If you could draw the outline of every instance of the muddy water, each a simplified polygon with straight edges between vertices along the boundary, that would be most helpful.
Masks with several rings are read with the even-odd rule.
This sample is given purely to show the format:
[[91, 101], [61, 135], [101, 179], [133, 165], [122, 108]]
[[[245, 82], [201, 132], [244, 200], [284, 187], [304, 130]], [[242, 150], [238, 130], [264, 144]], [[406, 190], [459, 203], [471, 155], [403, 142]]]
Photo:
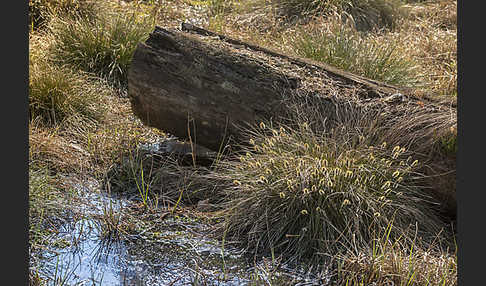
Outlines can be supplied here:
[[102, 239], [99, 217], [108, 206], [116, 213], [125, 212], [125, 208], [134, 202], [125, 198], [110, 196], [98, 190], [96, 182], [90, 182], [76, 185], [80, 201], [70, 207], [74, 218], [60, 227], [58, 232], [50, 238], [57, 242], [35, 255], [33, 266], [40, 276], [48, 280], [48, 285], [256, 285], [280, 285], [323, 285], [323, 280], [315, 276], [284, 267], [276, 271], [264, 263], [249, 265], [237, 249], [222, 248], [219, 242], [205, 236], [197, 231], [206, 228], [203, 224], [192, 221], [182, 222], [176, 218], [167, 218], [156, 232], [148, 228], [136, 234], [126, 235], [123, 240], [118, 239]]

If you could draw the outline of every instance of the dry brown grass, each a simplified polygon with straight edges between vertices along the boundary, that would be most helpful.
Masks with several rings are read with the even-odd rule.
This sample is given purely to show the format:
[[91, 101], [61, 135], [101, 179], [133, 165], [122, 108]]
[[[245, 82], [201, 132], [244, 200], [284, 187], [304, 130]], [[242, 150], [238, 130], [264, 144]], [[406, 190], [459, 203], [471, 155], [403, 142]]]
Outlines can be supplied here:
[[29, 0], [29, 27], [31, 31], [44, 29], [52, 18], [61, 16], [78, 17], [86, 17], [93, 18], [104, 6], [98, 5], [97, 1], [89, 0]]
[[394, 40], [400, 43], [399, 48], [402, 53], [417, 63], [418, 68], [417, 75], [422, 79], [422, 85], [418, 90], [418, 94], [429, 94], [441, 96], [453, 97], [457, 97], [457, 1], [451, 0], [439, 0], [425, 3], [415, 4], [410, 4], [405, 6], [409, 14], [407, 18], [402, 19], [395, 32], [376, 35], [376, 40], [385, 42], [390, 40]]
[[142, 142], [150, 142], [166, 135], [163, 132], [145, 127], [138, 119], [133, 117], [130, 104], [128, 99], [119, 97], [114, 94], [104, 103], [109, 107], [104, 120], [95, 124], [85, 120], [84, 118], [73, 116], [55, 128], [47, 127], [35, 121], [31, 121], [29, 125], [29, 160], [45, 165], [58, 172], [65, 173], [73, 172], [82, 173], [89, 171], [93, 175], [102, 175], [114, 164], [120, 161], [124, 154], [135, 148]]
[[368, 253], [364, 252], [358, 253], [349, 253], [341, 257], [339, 262], [340, 266], [337, 275], [337, 279], [341, 285], [438, 285], [457, 285], [457, 256], [454, 250], [442, 249], [438, 241], [433, 248], [428, 249], [416, 247], [404, 251], [402, 246], [397, 243], [393, 243], [382, 239], [375, 241], [373, 248], [370, 248]]
[[90, 168], [89, 159], [88, 161], [89, 155], [82, 147], [63, 136], [59, 134], [58, 130], [40, 127], [31, 122], [29, 128], [29, 161], [34, 164], [42, 165], [52, 170], [68, 173], [71, 172], [82, 172], [87, 170]]
[[119, 99], [114, 105], [115, 109], [112, 114], [107, 115], [108, 119], [104, 122], [103, 126], [96, 131], [87, 135], [90, 145], [90, 151], [92, 158], [104, 173], [114, 164], [121, 161], [123, 156], [143, 143], [148, 142], [153, 142], [167, 136], [162, 131], [144, 126], [140, 120], [134, 117], [128, 99]]

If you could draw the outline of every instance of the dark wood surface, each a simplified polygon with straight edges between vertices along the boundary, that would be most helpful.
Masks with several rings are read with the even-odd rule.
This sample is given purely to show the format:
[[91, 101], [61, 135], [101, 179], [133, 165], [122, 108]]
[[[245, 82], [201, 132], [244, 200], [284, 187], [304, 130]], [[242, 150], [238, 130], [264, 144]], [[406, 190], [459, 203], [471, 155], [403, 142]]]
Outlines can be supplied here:
[[444, 155], [435, 144], [438, 138], [457, 125], [457, 112], [454, 104], [439, 102], [433, 99], [417, 98], [409, 90], [393, 86], [345, 72], [325, 64], [286, 55], [208, 31], [190, 24], [182, 24], [180, 29], [165, 29], [157, 26], [147, 40], [137, 46], [128, 72], [128, 91], [133, 111], [146, 125], [160, 129], [177, 137], [217, 151], [228, 142], [242, 142], [243, 135], [242, 128], [266, 120], [278, 120], [289, 113], [288, 105], [290, 96], [301, 96], [304, 102], [318, 101], [322, 118], [335, 116], [338, 105], [357, 106], [379, 106], [378, 114], [387, 120], [387, 143], [406, 146], [418, 154], [423, 154], [423, 159], [434, 167], [430, 173], [431, 177], [450, 184], [444, 187], [430, 179], [431, 191], [441, 195], [446, 209], [455, 211], [455, 156]]

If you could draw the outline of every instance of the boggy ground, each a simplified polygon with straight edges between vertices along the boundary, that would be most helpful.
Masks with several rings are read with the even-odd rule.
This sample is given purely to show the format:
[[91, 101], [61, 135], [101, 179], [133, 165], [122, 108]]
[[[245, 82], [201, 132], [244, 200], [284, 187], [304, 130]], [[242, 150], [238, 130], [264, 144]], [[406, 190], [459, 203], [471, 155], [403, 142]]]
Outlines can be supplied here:
[[[29, 206], [32, 285], [62, 284], [58, 274], [40, 275], [35, 262], [43, 249], [68, 247], [67, 241], [54, 238], [64, 224], [86, 218], [75, 208], [83, 203], [71, 178], [99, 181], [102, 192], [118, 194], [128, 199], [128, 206], [119, 210], [106, 207], [99, 214], [90, 216], [98, 226], [100, 241], [130, 242], [131, 237], [142, 237], [138, 242], [153, 242], [132, 248], [137, 254], [160, 246], [160, 236], [170, 241], [169, 230], [188, 234], [190, 229], [206, 238], [214, 239], [221, 249], [239, 248], [255, 270], [247, 283], [257, 285], [288, 285], [296, 282], [276, 274], [290, 265], [305, 264], [305, 273], [313, 272], [315, 283], [345, 285], [457, 285], [457, 251], [450, 219], [440, 215], [438, 198], [427, 195], [430, 169], [440, 174], [445, 166], [429, 165], [426, 155], [443, 156], [454, 172], [456, 122], [451, 116], [431, 117], [424, 113], [402, 122], [398, 120], [389, 126], [381, 126], [380, 115], [349, 106], [337, 111], [340, 117], [329, 122], [315, 108], [295, 99], [295, 116], [286, 124], [264, 122], [248, 131], [248, 147], [236, 154], [225, 149], [211, 166], [188, 165], [146, 147], [170, 136], [162, 131], [146, 127], [132, 114], [126, 91], [126, 74], [135, 45], [145, 39], [155, 26], [179, 27], [181, 21], [188, 21], [214, 31], [285, 53], [324, 61], [348, 71], [397, 85], [415, 87], [417, 95], [437, 96], [454, 104], [456, 96], [456, 1], [347, 1], [335, 2], [275, 0], [269, 1], [76, 1], [41, 0], [29, 2], [31, 9], [29, 79]], [[390, 131], [401, 126], [415, 127], [435, 125], [436, 140], [423, 144], [431, 154], [416, 153], [407, 142], [390, 143]], [[223, 253], [212, 276], [201, 270], [201, 253], [178, 249], [194, 258], [192, 279], [186, 282], [199, 285], [216, 284], [227, 271]], [[452, 177], [435, 176], [433, 182], [448, 194], [454, 193]], [[395, 133], [406, 139], [405, 128]], [[204, 227], [191, 228], [195, 221]]]

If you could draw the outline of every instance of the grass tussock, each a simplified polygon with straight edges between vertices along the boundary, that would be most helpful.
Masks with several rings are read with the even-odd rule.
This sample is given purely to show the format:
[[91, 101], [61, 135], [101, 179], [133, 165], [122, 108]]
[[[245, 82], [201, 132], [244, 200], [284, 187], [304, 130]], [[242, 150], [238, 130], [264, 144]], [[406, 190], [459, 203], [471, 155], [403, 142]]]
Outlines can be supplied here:
[[83, 17], [93, 18], [106, 6], [98, 5], [98, 1], [88, 0], [29, 0], [29, 23], [31, 31], [45, 29], [51, 19], [58, 17], [82, 18]]
[[367, 31], [385, 29], [393, 30], [396, 26], [400, 18], [404, 16], [404, 10], [401, 9], [401, 1], [397, 0], [333, 0], [329, 1], [309, 0], [281, 0], [263, 1], [259, 0], [247, 1], [228, 1], [214, 0], [208, 2], [213, 17], [220, 17], [221, 15], [235, 13], [252, 13], [256, 15], [262, 13], [269, 14], [282, 24], [287, 23], [306, 22], [310, 17], [319, 16], [327, 17], [335, 13], [345, 15], [347, 20], [352, 20], [355, 28], [360, 31]]
[[434, 111], [419, 107], [407, 109], [406, 107], [402, 107], [398, 115], [393, 110], [385, 110], [382, 115], [385, 120], [382, 123], [384, 131], [380, 135], [380, 139], [395, 145], [409, 146], [408, 148], [414, 150], [416, 158], [425, 164], [419, 171], [425, 175], [421, 181], [422, 186], [426, 186], [425, 190], [437, 200], [441, 202], [442, 210], [447, 217], [455, 218], [456, 206], [456, 158], [455, 154], [457, 146], [457, 115], [455, 111], [445, 109], [441, 111]]
[[77, 19], [57, 17], [50, 22], [50, 31], [54, 38], [50, 51], [55, 62], [60, 65], [67, 65], [80, 70], [91, 73], [108, 80], [118, 86], [125, 87], [127, 83], [127, 73], [132, 56], [137, 44], [145, 40], [154, 27], [154, 20], [155, 14], [149, 14], [135, 10], [130, 13], [113, 13], [99, 14], [95, 19], [83, 18]]
[[401, 54], [397, 48], [398, 43], [391, 41], [385, 43], [376, 40], [372, 37], [357, 31], [348, 25], [341, 25], [340, 15], [333, 22], [327, 21], [326, 28], [322, 29], [323, 25], [321, 21], [317, 21], [313, 24], [306, 27], [306, 31], [299, 32], [293, 42], [293, 46], [295, 53], [303, 57], [326, 63], [336, 67], [365, 77], [400, 86], [412, 86], [416, 84], [418, 80], [415, 74], [415, 63]]
[[[101, 85], [95, 83], [91, 83], [88, 77], [74, 72], [69, 69], [48, 65], [39, 65], [33, 64], [30, 69], [31, 75], [29, 81], [29, 89], [30, 93], [29, 102], [29, 112], [32, 119], [40, 117], [45, 124], [53, 126], [57, 125], [70, 116], [75, 115], [81, 116], [88, 121], [98, 121], [102, 119], [105, 113], [103, 109], [98, 106], [102, 102], [102, 96], [106, 93]], [[90, 89], [86, 88], [88, 85]]]
[[401, 9], [401, 2], [398, 0], [337, 0], [326, 1], [306, 0], [276, 0], [276, 5], [283, 15], [290, 16], [310, 16], [322, 15], [326, 16], [330, 15], [334, 12], [344, 15], [353, 20], [355, 28], [360, 31], [367, 31], [384, 28], [391, 29], [395, 28], [398, 20], [404, 15]]
[[103, 107], [103, 101], [109, 91], [103, 85], [99, 79], [92, 78], [85, 74], [76, 72], [67, 67], [55, 65], [50, 59], [46, 50], [49, 45], [48, 40], [43, 39], [41, 35], [31, 35], [30, 45], [29, 62], [29, 111], [31, 120], [39, 117], [43, 123], [52, 126], [57, 125], [70, 116], [74, 115], [81, 116], [88, 121], [98, 121], [103, 118], [105, 111]]
[[336, 253], [369, 246], [371, 235], [390, 226], [389, 238], [393, 240], [401, 238], [411, 244], [413, 237], [410, 227], [417, 224], [422, 238], [437, 234], [441, 228], [441, 222], [435, 212], [431, 199], [426, 196], [416, 180], [422, 176], [417, 171], [420, 165], [403, 146], [387, 146], [385, 142], [380, 146], [366, 145], [367, 138], [359, 134], [354, 134], [351, 128], [342, 133], [316, 134], [305, 123], [298, 129], [266, 127], [262, 122], [261, 130], [255, 131], [250, 139], [251, 147], [246, 148], [238, 162], [224, 163], [213, 175], [222, 185], [228, 201], [225, 205], [227, 214], [226, 229], [229, 237], [242, 242], [250, 250], [270, 250], [296, 257], [308, 257], [314, 254]]

